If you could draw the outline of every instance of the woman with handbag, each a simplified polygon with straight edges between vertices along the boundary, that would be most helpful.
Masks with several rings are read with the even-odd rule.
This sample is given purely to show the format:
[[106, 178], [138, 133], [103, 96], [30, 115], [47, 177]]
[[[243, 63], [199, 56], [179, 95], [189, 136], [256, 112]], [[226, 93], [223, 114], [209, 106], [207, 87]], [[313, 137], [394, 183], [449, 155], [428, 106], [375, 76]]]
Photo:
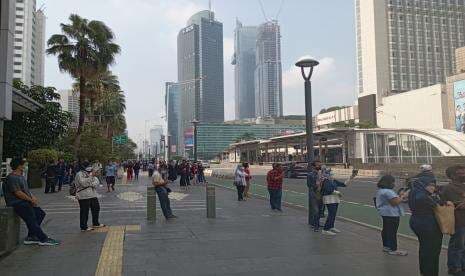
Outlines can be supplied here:
[[[335, 235], [341, 231], [334, 227], [337, 214], [338, 206], [340, 204], [342, 195], [338, 190], [338, 187], [346, 187], [354, 179], [355, 175], [352, 175], [346, 182], [342, 182], [335, 179], [333, 173], [329, 168], [323, 172], [323, 178], [321, 182], [321, 194], [323, 203], [328, 211], [328, 215], [323, 229], [322, 234], [331, 236]], [[316, 232], [318, 230], [319, 224], [315, 228]], [[317, 220], [319, 223], [319, 214]]]
[[412, 214], [410, 220], [410, 226], [412, 230], [418, 238], [419, 242], [419, 267], [421, 275], [426, 276], [437, 276], [439, 272], [439, 258], [442, 245], [443, 233], [442, 233], [435, 215], [435, 208], [443, 203], [437, 193], [437, 187], [434, 178], [428, 181], [417, 179], [412, 179], [412, 187], [409, 195], [409, 199], [408, 203]]
[[234, 175], [234, 185], [236, 186], [238, 195], [238, 201], [245, 201], [244, 196], [244, 192], [246, 185], [246, 178], [247, 174], [245, 173], [244, 168], [242, 165], [237, 165]]
[[400, 217], [404, 215], [404, 210], [401, 204], [405, 199], [403, 194], [399, 195], [393, 190], [395, 186], [395, 178], [391, 175], [384, 175], [379, 181], [377, 185], [378, 189], [375, 199], [375, 206], [380, 216], [382, 217], [383, 227], [381, 232], [383, 245], [383, 251], [388, 253], [389, 255], [402, 256], [406, 256], [408, 252], [397, 249], [397, 233], [400, 222]]

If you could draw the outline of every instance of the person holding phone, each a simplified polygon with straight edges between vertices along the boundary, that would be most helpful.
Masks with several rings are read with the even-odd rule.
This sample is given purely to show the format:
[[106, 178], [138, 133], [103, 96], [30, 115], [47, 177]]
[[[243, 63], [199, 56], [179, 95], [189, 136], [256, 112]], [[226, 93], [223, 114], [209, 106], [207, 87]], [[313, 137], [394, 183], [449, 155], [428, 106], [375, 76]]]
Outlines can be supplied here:
[[389, 255], [400, 256], [406, 256], [408, 251], [398, 250], [397, 245], [397, 233], [400, 222], [400, 217], [404, 215], [404, 210], [401, 204], [405, 199], [405, 194], [398, 195], [393, 189], [395, 188], [395, 178], [391, 175], [384, 175], [377, 183], [378, 190], [375, 199], [375, 206], [379, 214], [382, 218], [383, 224], [382, 232], [381, 233], [383, 245], [383, 251], [388, 253]]
[[[78, 200], [80, 209], [80, 228], [82, 232], [92, 231], [96, 228], [101, 228], [106, 226], [100, 223], [99, 220], [100, 207], [98, 197], [97, 188], [100, 183], [99, 179], [96, 177], [96, 173], [93, 167], [87, 162], [82, 163], [82, 169], [77, 174], [75, 179], [76, 189], [76, 199]], [[93, 227], [88, 227], [89, 208], [92, 214], [92, 221]]]

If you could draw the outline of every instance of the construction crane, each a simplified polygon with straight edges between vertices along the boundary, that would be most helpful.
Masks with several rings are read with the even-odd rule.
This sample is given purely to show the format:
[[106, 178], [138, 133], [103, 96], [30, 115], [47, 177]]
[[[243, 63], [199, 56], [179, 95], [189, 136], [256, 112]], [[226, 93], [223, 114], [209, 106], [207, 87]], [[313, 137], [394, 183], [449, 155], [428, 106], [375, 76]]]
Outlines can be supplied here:
[[262, 0], [258, 0], [260, 7], [262, 13], [266, 22], [274, 21], [278, 21], [280, 15], [283, 9], [284, 3], [285, 0], [281, 0], [281, 2], [277, 13], [275, 17], [276, 18], [271, 18], [271, 19], [267, 16], [265, 8]]

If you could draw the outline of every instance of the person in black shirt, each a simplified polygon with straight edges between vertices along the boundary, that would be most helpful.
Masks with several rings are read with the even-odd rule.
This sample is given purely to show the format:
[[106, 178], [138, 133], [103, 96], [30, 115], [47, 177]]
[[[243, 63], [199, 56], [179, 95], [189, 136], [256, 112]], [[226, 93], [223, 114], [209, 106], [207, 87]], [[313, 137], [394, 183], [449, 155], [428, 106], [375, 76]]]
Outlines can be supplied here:
[[57, 167], [54, 160], [51, 160], [46, 168], [45, 174], [46, 184], [45, 189], [45, 193], [54, 193], [56, 192], [57, 172]]

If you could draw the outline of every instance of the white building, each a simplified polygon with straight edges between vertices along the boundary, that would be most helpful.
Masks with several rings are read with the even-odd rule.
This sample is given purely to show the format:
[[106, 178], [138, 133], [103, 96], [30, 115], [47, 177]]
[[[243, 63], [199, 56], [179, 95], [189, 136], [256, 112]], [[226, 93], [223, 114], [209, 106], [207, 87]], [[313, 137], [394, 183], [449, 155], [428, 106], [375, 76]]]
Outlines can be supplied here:
[[14, 75], [14, 79], [20, 79], [25, 85], [44, 85], [44, 67], [45, 45], [45, 23], [46, 19], [42, 10], [36, 10], [36, 0], [16, 0], [15, 15], [14, 51], [14, 66], [13, 70]]
[[434, 1], [406, 0], [356, 0], [358, 87], [360, 97], [371, 95], [377, 95], [377, 105], [382, 104], [381, 99], [388, 95], [417, 89], [445, 82], [447, 77], [455, 72], [455, 49], [465, 45], [465, 4], [463, 0]]
[[162, 144], [161, 140], [163, 136], [164, 131], [162, 126], [157, 126], [150, 129], [150, 155], [153, 156], [158, 155], [163, 152], [163, 149], [162, 149], [165, 145]]
[[281, 51], [281, 38], [280, 27], [277, 21], [271, 21], [263, 24], [258, 27], [256, 47], [255, 90], [255, 113], [256, 117], [283, 117], [282, 85], [282, 74]]
[[79, 92], [73, 92], [75, 91], [68, 89], [70, 90], [59, 90], [58, 93], [59, 93], [61, 97], [59, 102], [61, 106], [63, 111], [66, 111], [72, 114], [73, 119], [72, 122], [72, 127], [77, 127], [79, 118], [80, 107]]

